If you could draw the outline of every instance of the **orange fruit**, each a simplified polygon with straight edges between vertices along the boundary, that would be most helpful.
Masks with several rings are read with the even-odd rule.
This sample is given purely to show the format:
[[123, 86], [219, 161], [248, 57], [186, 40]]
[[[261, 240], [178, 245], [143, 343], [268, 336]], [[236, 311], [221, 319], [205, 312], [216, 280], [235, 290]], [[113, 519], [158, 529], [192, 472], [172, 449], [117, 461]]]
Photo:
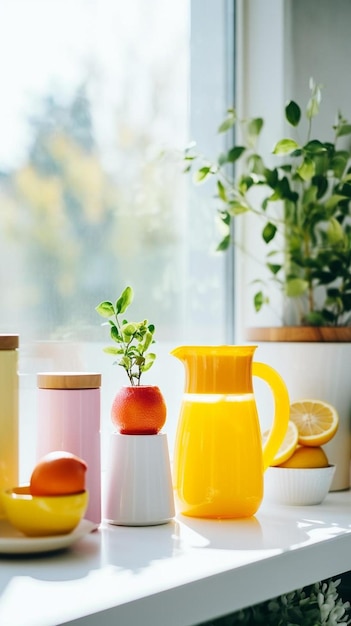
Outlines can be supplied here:
[[337, 430], [339, 422], [339, 417], [335, 408], [331, 405], [323, 401], [317, 400], [306, 399], [294, 402], [290, 406], [290, 419], [296, 424], [299, 434], [299, 444], [307, 446], [320, 446], [325, 444], [333, 437]]
[[[295, 450], [298, 444], [298, 430], [295, 424], [291, 421], [289, 421], [287, 431], [283, 441], [270, 466], [275, 466], [279, 465], [291, 457]], [[262, 436], [264, 445], [270, 431], [265, 431]]]
[[163, 396], [160, 390], [157, 386], [145, 385], [139, 386], [126, 386], [121, 388], [116, 395], [111, 408], [111, 417], [113, 424], [117, 427], [121, 434], [157, 434], [161, 429], [165, 423], [167, 410]]
[[42, 457], [36, 465], [31, 475], [30, 482], [30, 493], [35, 496], [52, 496], [73, 494], [85, 491], [85, 481], [87, 466], [86, 462], [73, 454], [65, 451], [53, 451]]
[[326, 454], [322, 448], [318, 447], [298, 446], [293, 454], [284, 462], [279, 465], [279, 467], [296, 468], [320, 468], [327, 467], [329, 464]]

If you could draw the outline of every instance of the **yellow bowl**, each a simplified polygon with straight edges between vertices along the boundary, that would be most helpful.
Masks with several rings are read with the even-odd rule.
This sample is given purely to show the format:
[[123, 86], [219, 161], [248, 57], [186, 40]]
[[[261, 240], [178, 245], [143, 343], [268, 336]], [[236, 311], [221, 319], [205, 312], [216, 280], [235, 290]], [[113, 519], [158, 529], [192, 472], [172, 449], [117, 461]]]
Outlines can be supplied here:
[[34, 537], [67, 534], [73, 530], [78, 525], [86, 510], [88, 503], [88, 491], [75, 494], [58, 496], [33, 496], [30, 494], [29, 485], [25, 485], [6, 490], [1, 493], [2, 502], [6, 518], [13, 526], [28, 536]]

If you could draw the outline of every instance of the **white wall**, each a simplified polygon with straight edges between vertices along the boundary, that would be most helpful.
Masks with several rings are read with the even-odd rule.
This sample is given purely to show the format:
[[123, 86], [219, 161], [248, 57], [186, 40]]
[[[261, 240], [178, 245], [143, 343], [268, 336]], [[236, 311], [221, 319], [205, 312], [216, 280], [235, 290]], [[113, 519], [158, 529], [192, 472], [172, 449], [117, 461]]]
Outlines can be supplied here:
[[351, 85], [350, 80], [351, 38], [350, 34], [351, 16], [351, 0], [290, 0], [290, 17], [293, 51], [291, 62], [291, 72], [290, 76], [291, 94], [295, 94], [304, 103], [308, 94], [308, 81], [310, 76], [314, 77], [315, 81], [324, 85], [320, 113], [314, 124], [316, 134], [327, 133], [325, 139], [331, 138], [331, 127], [334, 122], [336, 113], [340, 109], [347, 118], [351, 119]]
[[[282, 136], [284, 125], [282, 113], [285, 104], [286, 54], [287, 39], [285, 36], [286, 4], [280, 0], [239, 0], [237, 15], [237, 69], [236, 106], [240, 117], [263, 117], [265, 121], [259, 147], [268, 157], [276, 140]], [[251, 281], [262, 275], [261, 261], [265, 254], [265, 245], [262, 241], [256, 219], [249, 219], [245, 218], [245, 224], [236, 222], [237, 236], [254, 255], [254, 259], [238, 252], [236, 263], [237, 304], [236, 311], [236, 337], [238, 342], [244, 340], [244, 329], [249, 326], [275, 324], [279, 324], [279, 319], [271, 320], [271, 313], [266, 308], [258, 318], [253, 309], [252, 300], [256, 288], [249, 286]], [[280, 309], [280, 300], [275, 307]]]

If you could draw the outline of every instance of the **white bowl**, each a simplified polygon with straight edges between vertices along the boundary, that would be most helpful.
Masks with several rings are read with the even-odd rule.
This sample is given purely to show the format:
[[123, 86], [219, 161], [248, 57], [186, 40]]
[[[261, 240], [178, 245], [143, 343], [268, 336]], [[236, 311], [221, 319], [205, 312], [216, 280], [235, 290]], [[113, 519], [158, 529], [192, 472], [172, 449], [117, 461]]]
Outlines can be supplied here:
[[322, 468], [312, 468], [302, 469], [294, 468], [272, 467], [267, 468], [265, 473], [264, 488], [264, 496], [266, 500], [280, 504], [301, 506], [306, 505], [316, 505], [321, 503], [324, 499], [329, 491], [335, 471], [335, 465], [329, 465], [328, 467]]

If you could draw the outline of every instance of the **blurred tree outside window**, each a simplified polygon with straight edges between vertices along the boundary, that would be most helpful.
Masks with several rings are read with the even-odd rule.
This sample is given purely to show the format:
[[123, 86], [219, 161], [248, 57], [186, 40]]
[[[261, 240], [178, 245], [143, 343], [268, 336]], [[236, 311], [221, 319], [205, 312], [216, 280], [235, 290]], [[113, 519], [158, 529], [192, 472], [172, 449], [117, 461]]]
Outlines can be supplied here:
[[[182, 154], [188, 139], [190, 1], [185, 0], [175, 3], [158, 0], [125, 2], [112, 0], [3, 0], [0, 6], [0, 31], [2, 90], [0, 106], [0, 290], [2, 297], [0, 312], [0, 332], [21, 332], [24, 338], [44, 340], [52, 338], [99, 339], [103, 337], [94, 308], [100, 300], [115, 298], [127, 283], [135, 289], [135, 316], [146, 316], [157, 324], [159, 339], [174, 340], [192, 330], [201, 339], [218, 317], [218, 308], [212, 295], [217, 294], [219, 303], [222, 286], [215, 260], [210, 258], [213, 273], [201, 272], [203, 254], [211, 255], [213, 215], [199, 212], [198, 223], [187, 214], [186, 181], [183, 173]], [[208, 293], [208, 309], [203, 311], [203, 291]]]

